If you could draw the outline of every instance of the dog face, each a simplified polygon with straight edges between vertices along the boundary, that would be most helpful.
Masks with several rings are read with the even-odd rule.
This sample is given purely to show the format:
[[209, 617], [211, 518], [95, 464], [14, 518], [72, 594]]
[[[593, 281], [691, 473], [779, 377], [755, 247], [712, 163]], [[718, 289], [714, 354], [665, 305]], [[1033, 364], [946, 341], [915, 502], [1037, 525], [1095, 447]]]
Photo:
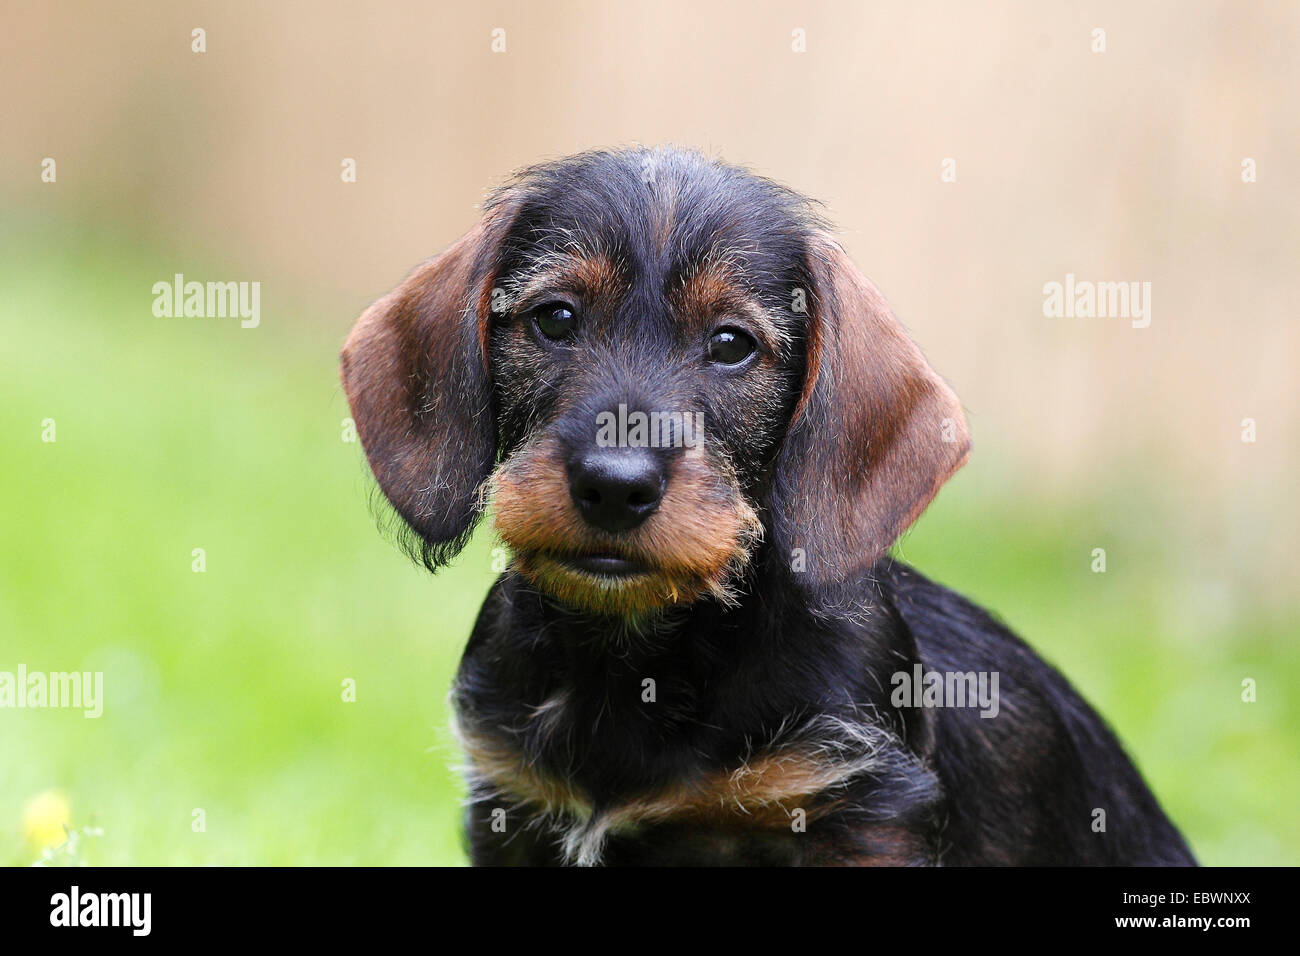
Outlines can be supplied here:
[[368, 458], [385, 496], [419, 539], [426, 564], [442, 564], [463, 544], [488, 499], [517, 571], [560, 603], [580, 611], [634, 618], [706, 598], [729, 602], [762, 541], [795, 570], [794, 582], [825, 594], [875, 562], [965, 458], [969, 447], [961, 407], [800, 196], [742, 170], [673, 149], [590, 153], [526, 171], [491, 197], [480, 225], [363, 314], [343, 351], [343, 379]]

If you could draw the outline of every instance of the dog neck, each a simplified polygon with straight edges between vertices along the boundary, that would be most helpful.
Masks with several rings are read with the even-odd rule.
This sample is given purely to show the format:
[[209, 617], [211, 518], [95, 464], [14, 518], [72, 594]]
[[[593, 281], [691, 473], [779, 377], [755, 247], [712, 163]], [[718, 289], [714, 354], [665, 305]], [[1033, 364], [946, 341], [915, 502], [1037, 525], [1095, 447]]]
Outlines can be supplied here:
[[771, 562], [758, 562], [735, 608], [705, 600], [664, 614], [652, 624], [635, 627], [559, 607], [514, 575], [505, 575], [491, 593], [465, 655], [454, 699], [462, 722], [496, 734], [501, 727], [530, 763], [579, 782], [595, 799], [613, 798], [683, 774], [695, 755], [708, 754], [711, 764], [739, 761], [766, 734], [826, 712], [855, 715], [902, 736], [906, 718], [887, 702], [888, 674], [916, 652], [886, 593], [876, 586], [877, 603], [867, 620], [834, 618], [808, 606], [795, 589], [777, 584]]

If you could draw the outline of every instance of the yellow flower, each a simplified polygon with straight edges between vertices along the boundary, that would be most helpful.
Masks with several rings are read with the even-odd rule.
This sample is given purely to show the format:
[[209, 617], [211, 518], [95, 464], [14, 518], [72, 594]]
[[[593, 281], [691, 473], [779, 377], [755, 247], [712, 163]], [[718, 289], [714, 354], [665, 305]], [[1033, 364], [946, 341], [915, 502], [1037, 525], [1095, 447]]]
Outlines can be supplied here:
[[59, 789], [50, 789], [33, 796], [25, 805], [22, 817], [22, 832], [25, 839], [38, 851], [61, 844], [66, 838], [64, 825], [70, 825], [71, 809], [67, 795]]

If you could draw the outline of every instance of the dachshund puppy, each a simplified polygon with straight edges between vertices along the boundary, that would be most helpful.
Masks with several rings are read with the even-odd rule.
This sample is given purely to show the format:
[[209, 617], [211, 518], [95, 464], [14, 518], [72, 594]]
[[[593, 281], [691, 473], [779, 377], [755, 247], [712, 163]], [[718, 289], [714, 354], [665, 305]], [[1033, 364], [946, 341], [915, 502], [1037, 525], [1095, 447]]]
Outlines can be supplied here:
[[1052, 668], [985, 612], [888, 557], [888, 550], [969, 454], [962, 407], [804, 198], [770, 181], [687, 151], [638, 149], [590, 153], [529, 169], [492, 195], [480, 224], [362, 315], [342, 352], [342, 377], [372, 472], [431, 570], [454, 557], [488, 506], [513, 562], [491, 589], [465, 652], [452, 698], [469, 771], [468, 842], [474, 864], [1193, 864], [1192, 855], [1105, 724]]

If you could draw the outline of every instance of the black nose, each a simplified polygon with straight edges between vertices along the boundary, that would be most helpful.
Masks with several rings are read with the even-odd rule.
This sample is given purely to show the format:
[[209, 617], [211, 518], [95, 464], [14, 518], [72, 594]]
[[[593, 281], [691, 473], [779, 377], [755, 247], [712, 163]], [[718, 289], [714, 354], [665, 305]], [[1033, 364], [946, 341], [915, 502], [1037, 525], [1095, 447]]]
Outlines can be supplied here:
[[568, 467], [572, 499], [585, 520], [593, 526], [609, 532], [627, 531], [638, 526], [659, 507], [665, 482], [665, 469], [657, 457], [645, 449], [591, 449], [574, 456]]

